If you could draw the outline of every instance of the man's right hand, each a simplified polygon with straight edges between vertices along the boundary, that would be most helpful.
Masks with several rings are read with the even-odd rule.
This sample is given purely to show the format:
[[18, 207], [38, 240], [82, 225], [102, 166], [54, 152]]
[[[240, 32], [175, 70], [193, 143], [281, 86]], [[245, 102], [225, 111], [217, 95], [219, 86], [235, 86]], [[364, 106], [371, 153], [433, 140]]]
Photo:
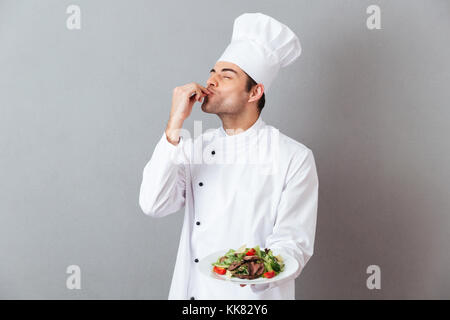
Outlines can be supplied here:
[[190, 83], [173, 89], [172, 104], [169, 120], [165, 131], [168, 141], [176, 146], [179, 141], [179, 131], [181, 128], [185, 119], [188, 118], [191, 113], [193, 105], [197, 101], [202, 102], [204, 97], [210, 93], [208, 89], [196, 83]]

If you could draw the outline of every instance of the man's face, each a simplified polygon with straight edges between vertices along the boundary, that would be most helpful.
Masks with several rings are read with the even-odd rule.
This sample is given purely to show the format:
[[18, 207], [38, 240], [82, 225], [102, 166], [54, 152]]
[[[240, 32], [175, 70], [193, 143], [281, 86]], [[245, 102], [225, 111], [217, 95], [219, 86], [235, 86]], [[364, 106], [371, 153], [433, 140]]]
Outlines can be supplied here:
[[244, 109], [247, 102], [248, 102], [250, 93], [246, 91], [247, 75], [236, 65], [230, 62], [218, 61], [210, 72], [210, 76], [207, 82], [207, 87], [214, 93], [205, 97], [201, 107], [204, 112], [216, 114], [234, 114], [239, 113]]

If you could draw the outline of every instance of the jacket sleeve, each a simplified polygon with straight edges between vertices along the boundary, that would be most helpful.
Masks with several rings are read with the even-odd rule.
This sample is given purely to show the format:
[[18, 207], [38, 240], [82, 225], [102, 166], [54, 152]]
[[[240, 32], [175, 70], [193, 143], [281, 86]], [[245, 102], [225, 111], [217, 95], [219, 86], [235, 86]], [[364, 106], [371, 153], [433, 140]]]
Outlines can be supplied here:
[[294, 156], [288, 171], [278, 207], [276, 219], [272, 233], [266, 240], [266, 248], [271, 248], [275, 255], [285, 253], [294, 258], [298, 263], [299, 267], [293, 275], [285, 279], [267, 284], [263, 285], [252, 285], [251, 287], [254, 292], [259, 292], [270, 289], [298, 277], [308, 261], [313, 254], [318, 204], [318, 190], [319, 184], [315, 162], [313, 154], [310, 149], [306, 149], [300, 156]]
[[146, 165], [143, 171], [141, 187], [140, 186], [139, 205], [145, 214], [154, 217], [162, 217], [175, 212], [184, 207], [186, 193], [185, 164], [187, 160], [184, 150], [185, 142], [181, 136], [180, 141], [176, 146], [168, 141], [165, 133], [164, 133], [155, 148], [152, 157]]

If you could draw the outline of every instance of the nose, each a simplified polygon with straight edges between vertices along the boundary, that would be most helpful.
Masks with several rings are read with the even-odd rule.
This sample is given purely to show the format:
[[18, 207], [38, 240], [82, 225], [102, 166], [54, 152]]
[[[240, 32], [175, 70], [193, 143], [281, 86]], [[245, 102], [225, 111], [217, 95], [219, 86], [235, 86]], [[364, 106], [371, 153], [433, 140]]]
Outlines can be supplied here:
[[209, 79], [207, 81], [207, 85], [208, 89], [210, 87], [216, 88], [218, 84], [218, 83], [215, 77], [215, 74], [211, 75]]

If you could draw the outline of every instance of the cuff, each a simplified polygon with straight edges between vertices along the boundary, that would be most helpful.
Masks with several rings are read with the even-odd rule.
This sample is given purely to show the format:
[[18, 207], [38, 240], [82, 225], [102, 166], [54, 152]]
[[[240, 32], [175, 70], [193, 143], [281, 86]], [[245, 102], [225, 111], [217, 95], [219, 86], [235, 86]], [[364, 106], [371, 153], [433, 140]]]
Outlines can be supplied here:
[[179, 136], [179, 143], [176, 145], [172, 145], [174, 144], [170, 143], [165, 132], [164, 131], [160, 140], [160, 142], [164, 144], [168, 147], [170, 148], [171, 147], [176, 149], [177, 148], [181, 145], [183, 141], [182, 136]]
[[185, 159], [185, 158], [183, 154], [183, 149], [184, 141], [182, 136], [180, 136], [179, 144], [175, 145], [174, 145], [168, 141], [167, 137], [165, 132], [164, 132], [161, 137], [157, 147], [163, 152], [169, 155], [170, 160], [178, 164], [184, 163]]

